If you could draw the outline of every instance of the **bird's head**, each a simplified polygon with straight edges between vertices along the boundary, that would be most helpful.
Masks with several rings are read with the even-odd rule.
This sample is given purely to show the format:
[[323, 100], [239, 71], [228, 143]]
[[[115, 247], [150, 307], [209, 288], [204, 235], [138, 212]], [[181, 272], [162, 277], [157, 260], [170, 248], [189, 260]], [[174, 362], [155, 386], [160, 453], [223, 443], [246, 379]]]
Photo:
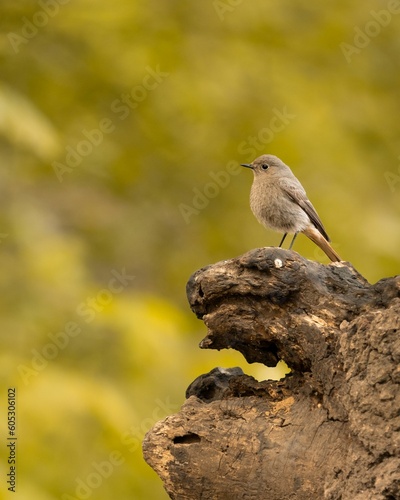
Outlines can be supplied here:
[[273, 155], [268, 154], [264, 154], [257, 158], [250, 164], [241, 164], [241, 166], [252, 169], [255, 176], [264, 175], [262, 176], [268, 175], [284, 170], [288, 168], [279, 158]]

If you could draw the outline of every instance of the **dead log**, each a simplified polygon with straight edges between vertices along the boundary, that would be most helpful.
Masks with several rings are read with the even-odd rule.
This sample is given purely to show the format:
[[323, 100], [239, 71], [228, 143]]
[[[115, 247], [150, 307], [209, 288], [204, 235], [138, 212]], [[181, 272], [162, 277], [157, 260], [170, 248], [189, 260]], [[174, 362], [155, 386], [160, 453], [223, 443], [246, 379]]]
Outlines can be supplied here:
[[371, 286], [348, 262], [324, 265], [306, 260], [295, 252], [276, 248], [264, 248], [251, 251], [237, 258], [217, 263], [199, 270], [188, 280], [187, 293], [191, 309], [207, 325], [208, 333], [199, 347], [210, 349], [235, 349], [241, 352], [249, 363], [259, 362], [272, 367], [282, 358], [293, 371], [284, 380], [258, 382], [238, 369], [215, 369], [195, 380], [187, 389], [187, 399], [180, 412], [157, 423], [146, 435], [143, 446], [145, 459], [159, 475], [170, 497], [177, 500], [294, 499], [335, 499], [339, 500], [400, 499], [400, 277], [385, 279]]

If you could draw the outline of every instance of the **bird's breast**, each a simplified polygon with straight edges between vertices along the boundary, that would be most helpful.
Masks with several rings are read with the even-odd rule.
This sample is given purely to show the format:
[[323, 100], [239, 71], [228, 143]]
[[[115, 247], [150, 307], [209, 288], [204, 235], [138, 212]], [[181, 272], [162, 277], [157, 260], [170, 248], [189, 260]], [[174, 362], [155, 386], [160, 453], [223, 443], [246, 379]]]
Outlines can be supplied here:
[[293, 233], [303, 231], [310, 223], [309, 218], [302, 208], [291, 200], [282, 190], [282, 188], [278, 185], [263, 183], [253, 182], [250, 195], [250, 206], [253, 213], [259, 222], [265, 226], [279, 231]]

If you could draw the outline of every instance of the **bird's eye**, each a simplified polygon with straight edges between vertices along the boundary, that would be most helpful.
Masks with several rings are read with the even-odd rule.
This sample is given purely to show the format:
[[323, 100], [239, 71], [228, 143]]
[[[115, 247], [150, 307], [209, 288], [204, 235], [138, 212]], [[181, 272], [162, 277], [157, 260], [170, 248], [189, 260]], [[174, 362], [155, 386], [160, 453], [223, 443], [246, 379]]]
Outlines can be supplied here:
[[267, 170], [269, 167], [269, 165], [267, 164], [262, 164], [261, 167], [263, 170]]

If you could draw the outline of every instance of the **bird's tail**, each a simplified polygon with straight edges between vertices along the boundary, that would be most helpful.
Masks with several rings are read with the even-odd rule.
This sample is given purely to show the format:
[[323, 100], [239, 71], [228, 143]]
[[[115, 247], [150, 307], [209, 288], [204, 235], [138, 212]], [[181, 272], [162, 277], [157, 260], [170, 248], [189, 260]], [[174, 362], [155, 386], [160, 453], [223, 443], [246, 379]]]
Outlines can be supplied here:
[[329, 257], [332, 262], [340, 262], [341, 260], [340, 256], [337, 254], [330, 244], [322, 235], [317, 229], [312, 226], [309, 226], [302, 232], [320, 248], [324, 251], [325, 254]]

